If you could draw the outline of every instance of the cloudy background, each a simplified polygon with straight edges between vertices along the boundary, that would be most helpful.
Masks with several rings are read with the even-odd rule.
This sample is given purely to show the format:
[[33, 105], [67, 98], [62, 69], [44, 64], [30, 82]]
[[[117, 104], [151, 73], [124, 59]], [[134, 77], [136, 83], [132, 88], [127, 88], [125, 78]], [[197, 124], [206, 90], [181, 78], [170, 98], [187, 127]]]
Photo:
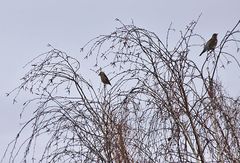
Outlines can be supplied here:
[[[0, 81], [0, 158], [7, 145], [14, 137], [20, 127], [20, 121], [19, 116], [21, 103], [12, 104], [12, 97], [6, 97], [4, 93], [8, 92], [19, 84], [19, 80], [27, 70], [22, 68], [26, 63], [37, 55], [49, 50], [47, 43], [51, 43], [54, 47], [64, 51], [80, 60], [83, 58], [79, 51], [82, 45], [94, 37], [100, 34], [108, 34], [121, 25], [114, 20], [118, 18], [126, 24], [130, 24], [133, 19], [136, 25], [154, 32], [160, 36], [163, 40], [168, 27], [172, 22], [174, 28], [178, 31], [183, 29], [190, 22], [195, 19], [202, 13], [201, 18], [195, 30], [205, 38], [208, 39], [215, 32], [219, 33], [219, 40], [223, 37], [226, 31], [232, 28], [240, 18], [240, 0], [234, 0], [164, 0], [121, 0], [117, 1], [111, 0], [44, 0], [39, 1], [29, 0], [0, 0], [0, 72], [1, 76]], [[225, 73], [223, 79], [227, 90], [234, 96], [240, 95], [240, 89], [239, 85], [240, 77], [239, 69], [233, 69], [229, 73]], [[31, 98], [28, 96], [23, 96], [20, 100]], [[199, 46], [199, 53], [202, 49]], [[90, 70], [86, 69], [86, 73]]]

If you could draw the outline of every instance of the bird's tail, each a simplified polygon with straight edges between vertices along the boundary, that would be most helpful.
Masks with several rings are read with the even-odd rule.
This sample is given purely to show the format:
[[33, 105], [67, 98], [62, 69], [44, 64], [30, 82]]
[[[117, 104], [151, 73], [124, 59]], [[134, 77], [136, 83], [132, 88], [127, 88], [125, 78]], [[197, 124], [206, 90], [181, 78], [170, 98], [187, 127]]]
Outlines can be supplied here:
[[205, 51], [204, 49], [200, 54], [199, 56], [201, 56]]

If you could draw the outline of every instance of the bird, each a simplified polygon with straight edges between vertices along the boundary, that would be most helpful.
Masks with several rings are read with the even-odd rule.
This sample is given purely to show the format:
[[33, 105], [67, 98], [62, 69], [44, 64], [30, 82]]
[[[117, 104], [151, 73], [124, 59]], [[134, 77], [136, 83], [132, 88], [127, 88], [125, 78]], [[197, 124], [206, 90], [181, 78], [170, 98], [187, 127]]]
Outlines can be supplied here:
[[104, 72], [102, 71], [100, 71], [99, 75], [101, 79], [101, 80], [104, 84], [104, 85], [108, 84], [111, 85], [111, 84], [108, 78]]
[[204, 52], [208, 51], [212, 50], [210, 51], [214, 51], [216, 47], [217, 43], [218, 39], [217, 41], [217, 35], [219, 34], [215, 33], [214, 33], [211, 38], [211, 40], [210, 38], [204, 46], [204, 49], [203, 50], [199, 56], [201, 56]]

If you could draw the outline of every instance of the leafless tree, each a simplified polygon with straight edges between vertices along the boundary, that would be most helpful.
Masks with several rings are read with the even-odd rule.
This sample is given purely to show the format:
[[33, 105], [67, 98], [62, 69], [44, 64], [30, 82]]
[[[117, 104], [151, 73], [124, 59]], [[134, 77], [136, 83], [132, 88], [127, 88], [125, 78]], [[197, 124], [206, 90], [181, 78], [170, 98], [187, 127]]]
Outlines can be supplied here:
[[[32, 116], [22, 127], [16, 137], [9, 145], [3, 157], [1, 162], [15, 162], [17, 157], [22, 156], [22, 162], [122, 162], [238, 162], [240, 157], [240, 99], [231, 97], [227, 94], [221, 81], [219, 69], [231, 63], [240, 69], [238, 54], [231, 51], [227, 47], [234, 45], [238, 49], [240, 32], [239, 27], [240, 21], [220, 40], [216, 50], [200, 57], [205, 61], [201, 63], [196, 59], [201, 51], [202, 37], [194, 31], [198, 21], [192, 21], [185, 30], [180, 32], [180, 36], [175, 46], [171, 47], [169, 36], [172, 32], [172, 26], [169, 27], [165, 40], [161, 39], [154, 33], [138, 27], [133, 24], [127, 25], [116, 19], [122, 25], [109, 35], [102, 35], [90, 41], [81, 49], [81, 53], [85, 55], [85, 61], [95, 59], [95, 67], [96, 71], [101, 67], [108, 71], [112, 86], [97, 87], [98, 84], [93, 84], [81, 75], [82, 69], [78, 60], [51, 46], [51, 50], [38, 56], [28, 63], [31, 67], [22, 80], [22, 84], [8, 94], [15, 94], [14, 102], [21, 93], [26, 91], [30, 93], [32, 98], [25, 102], [21, 115], [30, 110], [34, 112]], [[23, 131], [30, 126], [31, 130], [31, 135], [23, 141], [19, 141]], [[43, 152], [38, 148], [39, 143], [45, 143]], [[191, 49], [195, 47], [200, 48], [198, 53]], [[96, 75], [96, 82], [100, 82], [100, 78]], [[35, 160], [41, 151], [40, 159]], [[192, 40], [199, 40], [198, 45]]]

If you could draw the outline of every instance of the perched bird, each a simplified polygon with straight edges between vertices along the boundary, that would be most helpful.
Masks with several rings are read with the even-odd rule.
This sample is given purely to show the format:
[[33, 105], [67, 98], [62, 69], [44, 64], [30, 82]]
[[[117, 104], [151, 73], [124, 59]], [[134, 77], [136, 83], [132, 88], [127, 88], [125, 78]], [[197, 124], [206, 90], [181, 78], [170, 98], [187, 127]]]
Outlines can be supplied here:
[[100, 71], [99, 76], [101, 77], [101, 81], [105, 84], [103, 85], [107, 84], [111, 85], [111, 84], [108, 78], [104, 72]]
[[211, 38], [212, 39], [208, 40], [208, 42], [204, 45], [204, 49], [203, 50], [199, 56], [201, 56], [204, 52], [212, 50], [210, 51], [214, 51], [217, 44], [217, 35], [219, 34], [215, 33], [214, 33]]

